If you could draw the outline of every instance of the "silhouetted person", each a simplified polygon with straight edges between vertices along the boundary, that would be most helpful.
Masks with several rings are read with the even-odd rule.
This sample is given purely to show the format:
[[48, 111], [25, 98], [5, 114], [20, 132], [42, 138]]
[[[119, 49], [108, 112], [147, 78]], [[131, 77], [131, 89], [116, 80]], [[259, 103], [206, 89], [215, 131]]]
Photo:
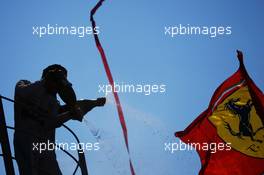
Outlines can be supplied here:
[[[67, 70], [60, 65], [55, 64], [47, 67], [43, 71], [41, 80], [33, 83], [26, 80], [21, 80], [16, 84], [15, 93], [15, 99], [18, 103], [15, 104], [15, 124], [14, 143], [15, 155], [19, 170], [20, 175], [60, 175], [62, 174], [58, 165], [56, 158], [55, 150], [46, 150], [41, 153], [38, 150], [34, 149], [34, 144], [41, 143], [55, 143], [55, 129], [59, 127], [64, 123], [72, 119], [75, 120], [82, 121], [84, 115], [76, 102], [76, 96], [71, 84], [67, 79]], [[103, 106], [105, 103], [105, 98], [99, 98], [96, 100], [89, 100], [88, 108], [91, 109], [96, 106]], [[59, 95], [66, 105], [62, 106], [61, 107], [56, 97], [58, 93]]]

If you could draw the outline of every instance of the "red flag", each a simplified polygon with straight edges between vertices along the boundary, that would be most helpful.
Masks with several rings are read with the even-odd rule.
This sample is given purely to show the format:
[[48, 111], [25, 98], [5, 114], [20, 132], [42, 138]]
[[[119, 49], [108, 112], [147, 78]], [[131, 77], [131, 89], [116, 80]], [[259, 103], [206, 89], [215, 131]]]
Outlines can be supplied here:
[[244, 66], [242, 52], [238, 51], [238, 57], [240, 64], [239, 70], [221, 84], [216, 90], [211, 100], [208, 108], [183, 131], [175, 133], [175, 136], [180, 138], [185, 143], [197, 146], [196, 148], [201, 160], [201, 169], [199, 175], [261, 175], [264, 171], [264, 96], [260, 89], [255, 84], [249, 76]]

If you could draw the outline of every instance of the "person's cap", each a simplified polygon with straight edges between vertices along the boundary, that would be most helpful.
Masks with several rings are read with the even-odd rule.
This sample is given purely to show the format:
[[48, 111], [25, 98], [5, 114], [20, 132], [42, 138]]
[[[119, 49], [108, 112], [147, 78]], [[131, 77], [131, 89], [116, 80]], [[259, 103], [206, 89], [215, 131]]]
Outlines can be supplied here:
[[41, 77], [42, 79], [46, 77], [47, 77], [48, 74], [57, 72], [57, 73], [59, 72], [64, 74], [66, 78], [67, 76], [67, 69], [64, 67], [58, 64], [55, 64], [51, 65], [45, 68], [42, 73], [42, 77]]

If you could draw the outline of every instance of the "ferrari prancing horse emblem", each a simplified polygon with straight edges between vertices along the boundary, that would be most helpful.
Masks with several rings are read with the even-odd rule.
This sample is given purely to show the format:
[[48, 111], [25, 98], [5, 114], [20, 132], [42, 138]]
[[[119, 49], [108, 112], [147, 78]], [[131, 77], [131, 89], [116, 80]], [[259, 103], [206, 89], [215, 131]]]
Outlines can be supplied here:
[[252, 102], [247, 86], [244, 86], [239, 89], [233, 93], [221, 102], [216, 108], [213, 112], [209, 119], [217, 129], [218, 134], [226, 143], [230, 143], [231, 147], [236, 150], [241, 152], [247, 155], [260, 158], [264, 158], [264, 127], [262, 122], [257, 114], [253, 103]]

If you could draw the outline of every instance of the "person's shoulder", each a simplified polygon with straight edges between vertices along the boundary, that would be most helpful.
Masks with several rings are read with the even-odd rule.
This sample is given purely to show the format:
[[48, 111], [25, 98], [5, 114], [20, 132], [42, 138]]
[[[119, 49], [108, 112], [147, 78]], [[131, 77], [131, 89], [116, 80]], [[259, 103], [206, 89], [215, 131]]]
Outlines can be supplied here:
[[16, 84], [16, 87], [24, 87], [29, 85], [32, 84], [29, 80], [27, 80], [21, 79], [23, 80], [19, 80]]
[[15, 96], [23, 96], [28, 95], [34, 93], [38, 91], [42, 88], [41, 82], [39, 81], [33, 82], [33, 83], [28, 80], [19, 80], [16, 85], [15, 90]]
[[40, 87], [41, 86], [41, 82], [39, 81], [32, 82], [28, 80], [19, 80], [16, 84], [16, 89], [22, 89], [29, 88]]

